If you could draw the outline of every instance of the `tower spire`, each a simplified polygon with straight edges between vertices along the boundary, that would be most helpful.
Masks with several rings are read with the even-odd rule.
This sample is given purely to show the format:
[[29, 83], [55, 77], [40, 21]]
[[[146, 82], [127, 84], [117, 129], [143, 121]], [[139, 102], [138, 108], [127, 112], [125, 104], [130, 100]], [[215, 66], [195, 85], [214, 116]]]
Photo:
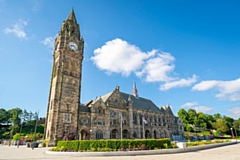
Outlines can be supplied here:
[[138, 93], [136, 85], [136, 82], [134, 82], [133, 91], [133, 95], [136, 97], [138, 97]]
[[77, 23], [74, 11], [74, 9], [73, 7], [67, 19], [68, 20], [69, 20], [73, 21]]

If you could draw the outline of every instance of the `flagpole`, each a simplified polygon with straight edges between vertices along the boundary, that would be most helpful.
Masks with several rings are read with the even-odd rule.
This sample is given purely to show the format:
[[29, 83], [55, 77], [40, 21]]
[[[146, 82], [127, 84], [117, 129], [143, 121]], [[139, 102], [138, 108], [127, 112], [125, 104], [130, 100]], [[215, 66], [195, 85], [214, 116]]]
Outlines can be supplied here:
[[121, 141], [122, 139], [122, 114], [120, 112], [120, 119], [121, 121], [120, 122], [121, 134], [120, 133], [121, 137]]
[[145, 139], [144, 128], [144, 118], [142, 118], [143, 130], [143, 139]]

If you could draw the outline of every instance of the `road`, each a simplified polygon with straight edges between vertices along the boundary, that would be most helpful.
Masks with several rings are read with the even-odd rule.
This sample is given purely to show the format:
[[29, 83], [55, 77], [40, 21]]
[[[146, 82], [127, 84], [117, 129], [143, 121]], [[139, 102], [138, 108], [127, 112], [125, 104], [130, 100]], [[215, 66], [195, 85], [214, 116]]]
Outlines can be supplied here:
[[139, 156], [132, 156], [110, 157], [85, 157], [63, 156], [58, 156], [46, 155], [45, 152], [47, 148], [36, 148], [33, 150], [30, 148], [25, 147], [27, 146], [21, 146], [18, 148], [15, 146], [7, 147], [9, 146], [4, 146], [0, 145], [0, 160], [75, 160], [79, 159], [84, 160], [113, 160], [111, 159], [118, 160], [143, 160], [141, 159], [148, 160], [158, 160], [162, 159], [167, 160], [240, 160], [240, 143], [237, 144], [223, 147], [193, 152], [174, 154], [155, 155]]

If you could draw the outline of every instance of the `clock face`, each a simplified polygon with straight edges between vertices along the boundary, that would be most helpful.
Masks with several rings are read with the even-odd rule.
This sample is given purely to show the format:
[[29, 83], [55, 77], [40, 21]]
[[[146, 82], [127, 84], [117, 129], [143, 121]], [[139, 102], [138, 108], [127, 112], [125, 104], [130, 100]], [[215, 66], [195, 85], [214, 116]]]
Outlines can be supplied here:
[[77, 44], [73, 42], [69, 42], [69, 48], [74, 51], [78, 50], [78, 48]]

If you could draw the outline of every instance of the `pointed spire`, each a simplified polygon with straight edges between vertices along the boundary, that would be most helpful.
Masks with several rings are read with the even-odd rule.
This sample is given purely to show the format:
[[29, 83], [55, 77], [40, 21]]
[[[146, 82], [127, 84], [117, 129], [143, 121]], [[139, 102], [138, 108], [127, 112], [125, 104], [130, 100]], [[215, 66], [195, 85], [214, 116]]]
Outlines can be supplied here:
[[131, 98], [131, 96], [129, 94], [128, 101], [132, 101]]
[[72, 8], [72, 9], [67, 19], [67, 20], [71, 20], [77, 23], [74, 11], [74, 8]]
[[133, 95], [136, 97], [138, 97], [138, 92], [136, 87], [136, 83], [134, 81], [133, 91]]

